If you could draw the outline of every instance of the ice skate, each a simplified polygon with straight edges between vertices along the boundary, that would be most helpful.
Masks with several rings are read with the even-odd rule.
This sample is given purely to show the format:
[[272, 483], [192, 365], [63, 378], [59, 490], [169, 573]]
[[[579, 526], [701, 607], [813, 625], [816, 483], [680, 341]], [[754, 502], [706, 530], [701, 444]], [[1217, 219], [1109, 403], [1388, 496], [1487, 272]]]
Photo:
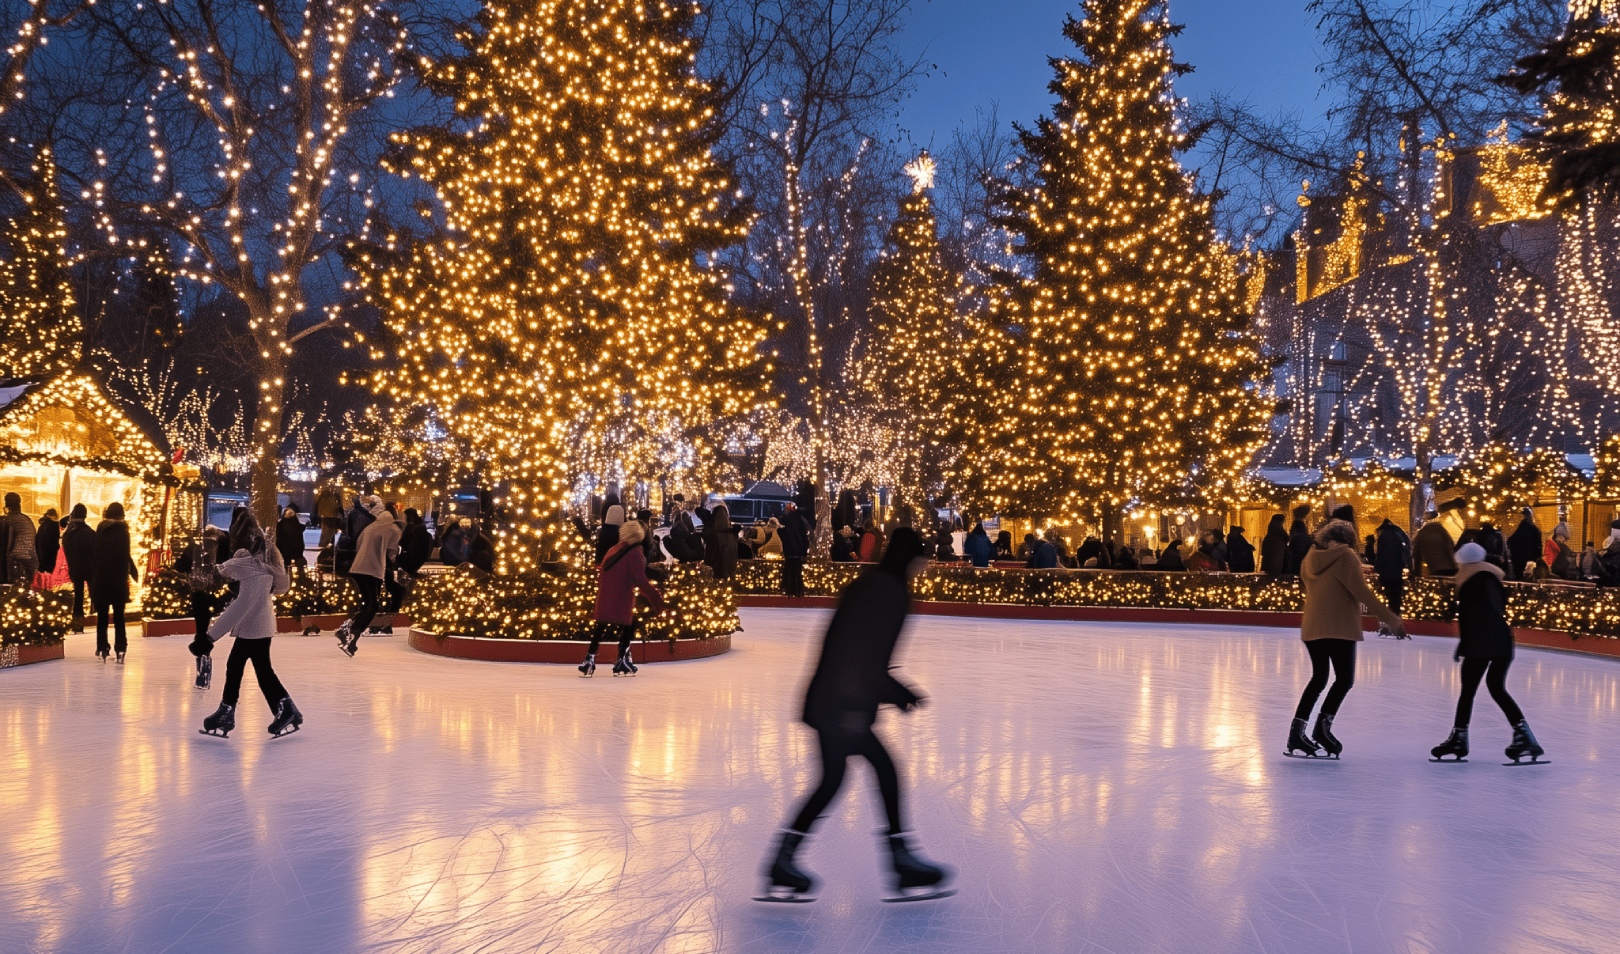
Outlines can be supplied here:
[[[1319, 746], [1309, 738], [1306, 732], [1307, 721], [1297, 718], [1292, 721], [1285, 756], [1292, 758], [1316, 759], [1323, 757]], [[1295, 754], [1297, 750], [1304, 754]]]
[[616, 662], [613, 668], [613, 675], [617, 676], [622, 675], [629, 675], [633, 676], [637, 674], [638, 668], [633, 662], [630, 651], [626, 650], [619, 658]]
[[816, 900], [810, 893], [815, 883], [814, 878], [796, 865], [795, 854], [807, 835], [791, 830], [784, 830], [779, 837], [777, 850], [770, 864], [763, 872], [767, 880], [764, 894], [753, 898], [757, 901], [780, 903], [806, 903]]
[[196, 657], [196, 673], [194, 681], [195, 688], [199, 690], [206, 690], [211, 686], [212, 664], [211, 656], [204, 655]]
[[97, 649], [95, 655], [105, 664], [110, 657], [111, 653], [109, 649]]
[[596, 668], [596, 660], [595, 653], [589, 653], [584, 662], [582, 662], [578, 668], [582, 678], [588, 678], [594, 675]]
[[299, 731], [303, 720], [302, 714], [290, 698], [285, 695], [278, 704], [274, 720], [268, 725], [267, 730], [271, 736], [278, 738]]
[[1322, 746], [1327, 754], [1327, 758], [1335, 760], [1339, 759], [1343, 748], [1341, 742], [1331, 733], [1331, 728], [1335, 715], [1319, 714], [1312, 736], [1313, 740]]
[[222, 702], [218, 709], [211, 715], [205, 718], [200, 734], [217, 736], [223, 738], [228, 737], [228, 733], [235, 728], [234, 711], [234, 706]]
[[1445, 742], [1431, 749], [1431, 762], [1466, 762], [1469, 753], [1468, 734], [1468, 727], [1455, 727]]
[[[1550, 764], [1550, 761], [1540, 759], [1545, 750], [1539, 745], [1526, 720], [1522, 720], [1515, 725], [1512, 741], [1505, 751], [1505, 755], [1514, 761], [1502, 764], [1509, 766]], [[1529, 761], [1525, 762], [1520, 760], [1528, 756]]]
[[886, 836], [893, 862], [895, 895], [884, 899], [888, 902], [906, 902], [932, 900], [952, 896], [956, 891], [948, 885], [953, 873], [947, 868], [933, 864], [912, 851], [908, 843], [906, 833], [893, 833]]
[[121, 666], [125, 664], [126, 653], [122, 651], [116, 652], [116, 664]]
[[356, 654], [360, 635], [354, 631], [351, 620], [346, 620], [335, 632], [341, 651], [351, 658]]

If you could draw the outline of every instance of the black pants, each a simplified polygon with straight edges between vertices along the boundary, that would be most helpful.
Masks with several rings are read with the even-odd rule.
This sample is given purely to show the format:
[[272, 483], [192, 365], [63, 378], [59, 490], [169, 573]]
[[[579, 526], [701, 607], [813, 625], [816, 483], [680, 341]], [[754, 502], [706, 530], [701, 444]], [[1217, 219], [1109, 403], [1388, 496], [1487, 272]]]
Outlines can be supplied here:
[[1386, 598], [1386, 605], [1397, 615], [1401, 614], [1404, 597], [1405, 581], [1403, 577], [1395, 576], [1391, 577], [1380, 577], [1380, 586]]
[[803, 579], [804, 563], [804, 557], [788, 557], [783, 560], [781, 578], [782, 594], [792, 597], [804, 597], [804, 583]]
[[350, 578], [361, 596], [361, 605], [351, 617], [350, 622], [352, 631], [363, 636], [380, 609], [380, 595], [382, 580], [376, 577], [358, 574], [352, 574]]
[[78, 627], [78, 621], [86, 615], [85, 595], [88, 581], [76, 580], [73, 583], [73, 613], [75, 626]]
[[190, 608], [195, 624], [195, 635], [206, 635], [214, 614], [214, 598], [212, 593], [206, 592], [193, 592], [190, 597]]
[[[390, 567], [383, 581], [383, 586], [388, 598], [384, 601], [384, 613], [391, 617], [400, 610], [408, 591], [406, 587], [397, 580], [398, 573]], [[391, 618], [386, 621], [389, 626], [393, 623]]]
[[1312, 676], [1302, 694], [1294, 716], [1299, 719], [1308, 719], [1322, 690], [1327, 685], [1330, 663], [1335, 679], [1322, 705], [1321, 714], [1327, 716], [1336, 715], [1345, 697], [1354, 684], [1357, 642], [1349, 639], [1316, 639], [1304, 642], [1312, 664]]
[[1476, 692], [1482, 677], [1491, 696], [1501, 708], [1510, 725], [1516, 725], [1524, 719], [1522, 711], [1505, 688], [1505, 681], [1512, 659], [1486, 659], [1464, 658], [1461, 669], [1462, 684], [1456, 712], [1455, 727], [1469, 727]]
[[807, 834], [842, 788], [849, 757], [854, 756], [864, 758], [872, 767], [876, 775], [891, 834], [904, 831], [900, 790], [897, 769], [887, 750], [870, 728], [861, 733], [834, 733], [818, 731], [821, 760], [821, 778], [817, 787], [809, 796], [792, 824], [793, 830]]
[[598, 652], [601, 641], [605, 638], [617, 638], [619, 658], [624, 659], [629, 651], [634, 632], [634, 624], [619, 624], [601, 621], [597, 621], [594, 627], [588, 651], [593, 658]]
[[253, 664], [258, 684], [271, 710], [275, 712], [281, 700], [288, 695], [272, 667], [270, 655], [272, 638], [252, 639], [235, 638], [226, 666], [226, 678], [221, 702], [235, 707], [238, 703], [245, 666], [250, 660]]
[[105, 653], [109, 651], [108, 632], [108, 624], [110, 615], [115, 631], [115, 643], [111, 648], [118, 653], [125, 653], [128, 645], [125, 624], [125, 604], [121, 603], [97, 604], [97, 653]]

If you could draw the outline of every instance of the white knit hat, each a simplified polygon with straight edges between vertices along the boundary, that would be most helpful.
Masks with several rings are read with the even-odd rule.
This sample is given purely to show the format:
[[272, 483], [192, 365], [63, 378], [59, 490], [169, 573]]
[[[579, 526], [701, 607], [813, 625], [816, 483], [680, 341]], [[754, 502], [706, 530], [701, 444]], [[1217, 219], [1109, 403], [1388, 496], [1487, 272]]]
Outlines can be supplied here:
[[616, 505], [608, 507], [603, 521], [605, 525], [619, 526], [625, 522], [624, 515], [624, 510], [622, 506]]
[[1483, 547], [1476, 543], [1471, 542], [1465, 544], [1456, 551], [1456, 559], [1461, 564], [1484, 563], [1487, 555]]

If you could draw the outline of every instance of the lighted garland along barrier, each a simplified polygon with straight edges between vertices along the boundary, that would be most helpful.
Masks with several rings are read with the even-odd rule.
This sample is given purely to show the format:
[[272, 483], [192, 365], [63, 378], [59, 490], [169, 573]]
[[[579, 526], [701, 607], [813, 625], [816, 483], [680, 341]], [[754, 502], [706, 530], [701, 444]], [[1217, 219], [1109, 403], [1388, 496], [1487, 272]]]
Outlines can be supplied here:
[[[283, 631], [296, 631], [305, 622], [345, 616], [358, 607], [360, 600], [358, 592], [349, 579], [341, 577], [321, 577], [301, 571], [294, 573], [289, 591], [274, 599], [276, 616], [287, 624]], [[142, 612], [146, 622], [145, 636], [162, 636], [193, 633], [190, 600], [192, 594], [189, 577], [168, 568], [148, 576], [143, 593]], [[213, 593], [216, 614], [231, 602], [229, 586], [220, 586]]]
[[70, 594], [58, 591], [30, 591], [20, 587], [0, 587], [0, 669], [64, 657], [64, 637], [72, 621], [72, 598]]
[[[1297, 579], [1274, 579], [1255, 574], [1212, 574], [1189, 572], [987, 569], [935, 564], [912, 584], [916, 600], [943, 603], [1036, 607], [1110, 608], [1153, 610], [1218, 610], [1297, 614], [1303, 611], [1303, 594]], [[1573, 639], [1592, 637], [1620, 640], [1620, 590], [1538, 584], [1509, 584], [1507, 588], [1509, 622], [1517, 628], [1567, 634]], [[1403, 606], [1404, 619], [1445, 624], [1455, 619], [1454, 595], [1450, 583], [1440, 579], [1408, 580]], [[765, 597], [780, 595], [780, 561], [741, 561], [732, 585], [738, 595]], [[834, 596], [866, 567], [862, 564], [810, 562], [804, 572], [806, 595]]]

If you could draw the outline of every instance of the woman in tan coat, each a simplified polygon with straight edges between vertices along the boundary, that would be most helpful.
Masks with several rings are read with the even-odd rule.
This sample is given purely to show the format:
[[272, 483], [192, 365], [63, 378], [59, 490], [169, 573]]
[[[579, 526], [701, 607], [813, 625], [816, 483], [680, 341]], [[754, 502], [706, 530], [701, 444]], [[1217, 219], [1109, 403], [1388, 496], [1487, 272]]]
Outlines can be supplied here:
[[[1367, 584], [1356, 548], [1358, 542], [1355, 527], [1344, 520], [1329, 520], [1315, 533], [1315, 546], [1304, 558], [1300, 573], [1305, 600], [1301, 634], [1312, 662], [1312, 675], [1297, 705], [1285, 755], [1316, 759], [1324, 748], [1328, 758], [1338, 758], [1343, 747], [1331, 732], [1332, 723], [1348, 691], [1353, 686], [1357, 643], [1363, 639], [1362, 622], [1364, 606], [1399, 638], [1407, 638], [1401, 618], [1386, 607]], [[1330, 665], [1335, 678], [1324, 702], [1310, 738], [1304, 733], [1311, 711], [1327, 682]]]

